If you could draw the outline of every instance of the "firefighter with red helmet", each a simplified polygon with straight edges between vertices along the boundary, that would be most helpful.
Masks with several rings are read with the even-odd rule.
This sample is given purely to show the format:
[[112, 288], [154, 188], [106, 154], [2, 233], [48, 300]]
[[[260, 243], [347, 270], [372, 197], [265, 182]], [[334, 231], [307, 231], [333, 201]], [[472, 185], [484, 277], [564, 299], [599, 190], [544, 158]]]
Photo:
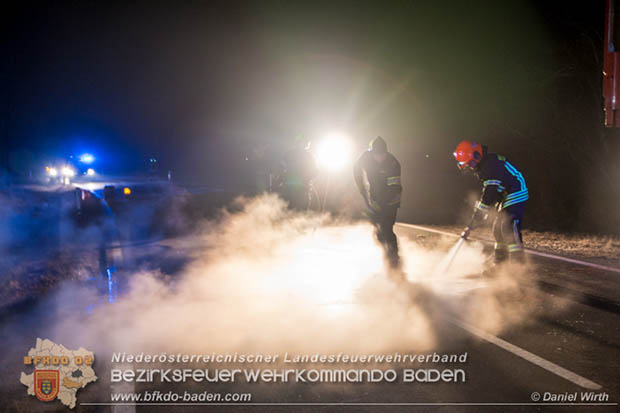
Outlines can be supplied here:
[[393, 229], [396, 219], [397, 211], [400, 206], [402, 188], [401, 181], [401, 166], [397, 159], [387, 151], [387, 145], [384, 139], [380, 136], [371, 141], [369, 149], [363, 153], [354, 165], [354, 177], [357, 187], [364, 199], [367, 207], [366, 214], [374, 226], [377, 239], [382, 245], [388, 262], [391, 269], [400, 269], [400, 263], [397, 239]]
[[521, 228], [525, 205], [529, 195], [525, 180], [521, 172], [504, 156], [493, 153], [488, 153], [486, 146], [472, 141], [462, 141], [457, 146], [453, 154], [457, 162], [457, 166], [462, 170], [468, 168], [473, 171], [483, 185], [482, 196], [476, 204], [474, 213], [470, 223], [461, 235], [466, 240], [470, 232], [486, 219], [491, 208], [496, 208], [497, 214], [493, 227], [493, 232], [495, 240], [495, 264], [506, 261], [509, 257], [511, 261], [523, 262], [524, 256]]

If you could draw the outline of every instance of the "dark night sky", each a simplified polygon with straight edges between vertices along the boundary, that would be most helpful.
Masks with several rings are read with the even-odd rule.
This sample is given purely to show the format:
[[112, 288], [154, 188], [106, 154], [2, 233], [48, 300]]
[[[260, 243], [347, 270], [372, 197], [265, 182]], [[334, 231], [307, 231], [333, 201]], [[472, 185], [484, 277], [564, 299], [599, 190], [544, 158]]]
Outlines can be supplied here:
[[[185, 179], [226, 186], [238, 180], [232, 171], [256, 141], [284, 142], [301, 131], [315, 138], [334, 128], [353, 136], [361, 149], [376, 134], [384, 136], [403, 165], [408, 208], [400, 215], [408, 220], [426, 216], [422, 211], [463, 200], [466, 188], [475, 188], [475, 182], [457, 175], [450, 154], [460, 138], [473, 137], [510, 156], [524, 171], [544, 220], [552, 219], [553, 211], [546, 207], [548, 198], [577, 205], [573, 192], [583, 181], [583, 174], [575, 174], [575, 184], [565, 184], [565, 172], [542, 178], [548, 170], [568, 170], [573, 146], [590, 139], [601, 139], [600, 79], [604, 2], [516, 1], [359, 1], [95, 2], [83, 1], [20, 3], [3, 15], [7, 46], [2, 63], [7, 96], [4, 125], [12, 152], [23, 147], [36, 154], [69, 151], [90, 145], [124, 154], [124, 165], [141, 165], [145, 156], [153, 154]], [[577, 208], [553, 224], [570, 227], [571, 216], [585, 213]]]

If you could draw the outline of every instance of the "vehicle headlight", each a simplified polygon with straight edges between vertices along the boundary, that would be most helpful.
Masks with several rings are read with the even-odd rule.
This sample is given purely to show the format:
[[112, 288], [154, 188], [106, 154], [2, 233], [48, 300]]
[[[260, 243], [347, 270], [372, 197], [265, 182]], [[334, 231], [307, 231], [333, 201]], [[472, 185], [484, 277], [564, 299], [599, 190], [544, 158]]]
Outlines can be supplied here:
[[61, 169], [61, 173], [63, 176], [70, 177], [75, 176], [75, 170], [69, 167], [66, 166]]

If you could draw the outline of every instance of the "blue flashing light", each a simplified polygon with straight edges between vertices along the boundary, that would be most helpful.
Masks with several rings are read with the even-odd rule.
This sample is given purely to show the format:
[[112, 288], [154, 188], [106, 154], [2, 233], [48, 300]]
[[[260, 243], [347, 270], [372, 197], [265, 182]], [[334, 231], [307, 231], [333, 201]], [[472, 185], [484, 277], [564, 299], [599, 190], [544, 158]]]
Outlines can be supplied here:
[[95, 157], [92, 154], [86, 153], [83, 154], [79, 156], [79, 161], [82, 163], [86, 164], [90, 164], [94, 162], [95, 161]]

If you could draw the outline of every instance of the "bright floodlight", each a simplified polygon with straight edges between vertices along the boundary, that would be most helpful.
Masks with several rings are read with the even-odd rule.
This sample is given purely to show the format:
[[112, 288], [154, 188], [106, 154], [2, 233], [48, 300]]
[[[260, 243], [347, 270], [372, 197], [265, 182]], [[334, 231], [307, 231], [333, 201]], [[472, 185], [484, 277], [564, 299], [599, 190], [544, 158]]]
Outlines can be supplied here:
[[317, 159], [319, 166], [323, 169], [330, 171], [337, 171], [342, 169], [349, 163], [351, 154], [350, 145], [346, 137], [340, 134], [329, 134], [323, 141], [319, 143], [317, 150]]
[[88, 168], [86, 172], [86, 173], [88, 176], [92, 176], [95, 175], [95, 170], [92, 168]]
[[79, 156], [79, 161], [82, 163], [86, 164], [90, 164], [94, 162], [95, 158], [92, 154], [86, 153], [83, 154]]
[[75, 171], [71, 168], [66, 166], [61, 169], [61, 173], [63, 176], [70, 177], [75, 175]]
[[58, 174], [58, 170], [56, 168], [52, 167], [46, 167], [46, 169], [49, 175], [53, 177], [56, 177]]

